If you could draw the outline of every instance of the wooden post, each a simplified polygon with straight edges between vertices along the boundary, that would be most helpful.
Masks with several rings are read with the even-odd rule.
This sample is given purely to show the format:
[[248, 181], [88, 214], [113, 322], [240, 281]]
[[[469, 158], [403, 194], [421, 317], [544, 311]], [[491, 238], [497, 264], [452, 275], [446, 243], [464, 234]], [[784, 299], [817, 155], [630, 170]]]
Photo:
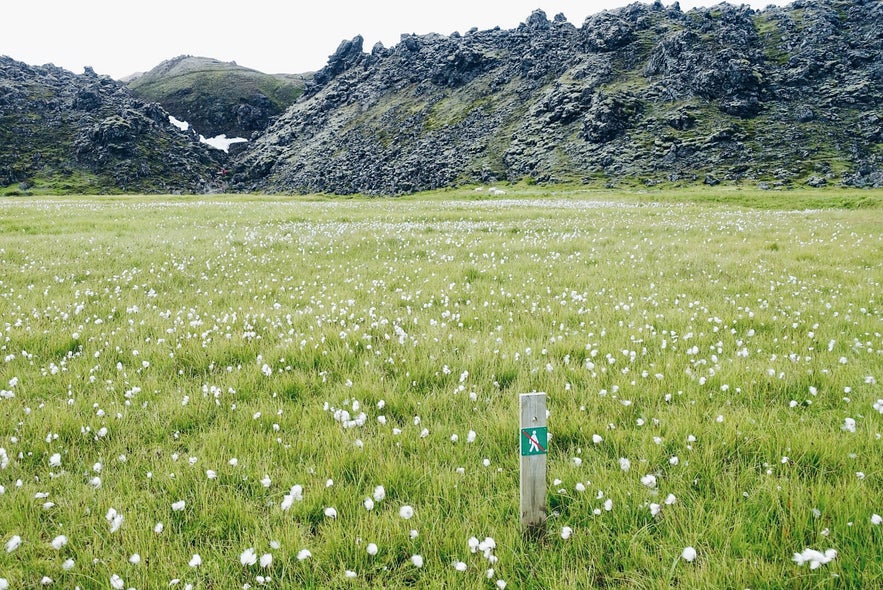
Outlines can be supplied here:
[[547, 515], [546, 471], [548, 438], [546, 420], [546, 393], [528, 393], [520, 395], [520, 429], [519, 433], [521, 454], [520, 469], [520, 502], [522, 531], [531, 536], [538, 536], [542, 534]]

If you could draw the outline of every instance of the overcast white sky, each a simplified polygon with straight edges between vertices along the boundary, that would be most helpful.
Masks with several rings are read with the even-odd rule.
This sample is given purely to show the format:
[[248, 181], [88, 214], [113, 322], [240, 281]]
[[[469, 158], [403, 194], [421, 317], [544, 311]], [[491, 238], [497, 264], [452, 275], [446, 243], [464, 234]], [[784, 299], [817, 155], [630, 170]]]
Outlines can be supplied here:
[[[381, 0], [344, 1], [340, 0], [313, 0], [302, 2], [281, 0], [201, 1], [179, 0], [151, 0], [132, 2], [121, 0], [5, 0], [2, 9], [3, 32], [0, 36], [0, 53], [35, 66], [50, 62], [80, 74], [84, 66], [92, 66], [96, 72], [118, 78], [153, 68], [164, 60], [183, 54], [216, 58], [269, 73], [298, 73], [320, 69], [342, 40], [362, 34], [367, 52], [379, 40], [388, 47], [398, 43], [401, 33], [463, 33], [469, 29], [514, 28], [535, 9], [542, 8], [550, 18], [562, 11], [571, 23], [580, 26], [588, 15], [628, 4], [629, 0], [502, 0], [494, 3], [471, 0], [447, 0], [436, 2]], [[681, 0], [681, 7], [684, 11], [698, 5], [715, 5], [717, 0]], [[782, 0], [749, 0], [754, 9], [771, 4], [787, 4]], [[674, 0], [662, 0], [669, 6]]]

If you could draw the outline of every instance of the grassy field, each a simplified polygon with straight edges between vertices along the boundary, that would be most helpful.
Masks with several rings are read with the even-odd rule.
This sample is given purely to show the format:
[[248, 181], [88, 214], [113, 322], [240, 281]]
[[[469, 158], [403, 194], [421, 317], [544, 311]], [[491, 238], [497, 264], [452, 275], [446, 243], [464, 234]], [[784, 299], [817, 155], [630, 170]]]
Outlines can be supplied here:
[[[866, 588], [883, 586], [883, 289], [883, 211], [878, 193], [862, 193], [866, 205], [846, 210], [841, 192], [817, 193], [809, 211], [781, 199], [772, 210], [751, 208], [763, 193], [637, 194], [554, 192], [525, 187], [493, 197], [469, 190], [386, 200], [268, 197], [37, 197], [0, 200], [0, 588], [368, 588]], [[549, 394], [549, 529], [539, 541], [521, 537], [518, 507], [518, 394], [535, 390]]]

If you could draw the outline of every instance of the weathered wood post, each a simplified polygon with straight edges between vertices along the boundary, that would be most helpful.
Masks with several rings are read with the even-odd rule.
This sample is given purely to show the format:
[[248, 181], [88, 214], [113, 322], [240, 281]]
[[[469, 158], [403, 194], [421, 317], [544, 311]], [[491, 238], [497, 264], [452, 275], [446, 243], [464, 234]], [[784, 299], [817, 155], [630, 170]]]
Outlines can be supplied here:
[[546, 477], [548, 436], [546, 420], [546, 393], [528, 393], [520, 395], [520, 496], [521, 521], [523, 532], [531, 536], [539, 536], [543, 531], [547, 515], [547, 500]]

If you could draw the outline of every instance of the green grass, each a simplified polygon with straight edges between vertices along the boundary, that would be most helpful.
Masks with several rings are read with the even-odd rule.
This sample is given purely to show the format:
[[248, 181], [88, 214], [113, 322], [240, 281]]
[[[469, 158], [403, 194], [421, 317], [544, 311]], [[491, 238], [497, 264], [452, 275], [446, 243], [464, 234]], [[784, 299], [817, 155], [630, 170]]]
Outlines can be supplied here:
[[[45, 575], [58, 587], [105, 588], [115, 574], [129, 587], [239, 588], [246, 585], [285, 588], [494, 587], [500, 579], [510, 588], [869, 588], [883, 583], [879, 552], [883, 529], [870, 521], [883, 511], [883, 415], [873, 407], [881, 398], [883, 226], [880, 192], [712, 190], [620, 192], [521, 184], [495, 198], [470, 188], [391, 199], [268, 196], [7, 198], [0, 200], [0, 445], [10, 461], [0, 472], [0, 544], [19, 534], [21, 547], [0, 553], [0, 575], [14, 588], [37, 588]], [[518, 393], [547, 391], [550, 414], [549, 519], [544, 537], [524, 539], [518, 523]], [[836, 559], [816, 569], [796, 566], [791, 557], [807, 548], [838, 551]], [[494, 564], [466, 544], [471, 536], [495, 539]], [[366, 415], [365, 424], [346, 429], [333, 415], [337, 408]], [[269, 568], [239, 563], [247, 547], [273, 558]], [[304, 487], [303, 500], [282, 511], [284, 497], [295, 483]], [[387, 493], [369, 513], [362, 504], [379, 484]], [[113, 534], [105, 517], [112, 507], [125, 518]], [[688, 545], [699, 554], [692, 564], [679, 557]], [[411, 521], [398, 516], [403, 504], [415, 508]], [[57, 551], [49, 543], [60, 534], [70, 541]], [[655, 490], [640, 483], [647, 473], [658, 478]], [[203, 565], [187, 565], [197, 552]]]

